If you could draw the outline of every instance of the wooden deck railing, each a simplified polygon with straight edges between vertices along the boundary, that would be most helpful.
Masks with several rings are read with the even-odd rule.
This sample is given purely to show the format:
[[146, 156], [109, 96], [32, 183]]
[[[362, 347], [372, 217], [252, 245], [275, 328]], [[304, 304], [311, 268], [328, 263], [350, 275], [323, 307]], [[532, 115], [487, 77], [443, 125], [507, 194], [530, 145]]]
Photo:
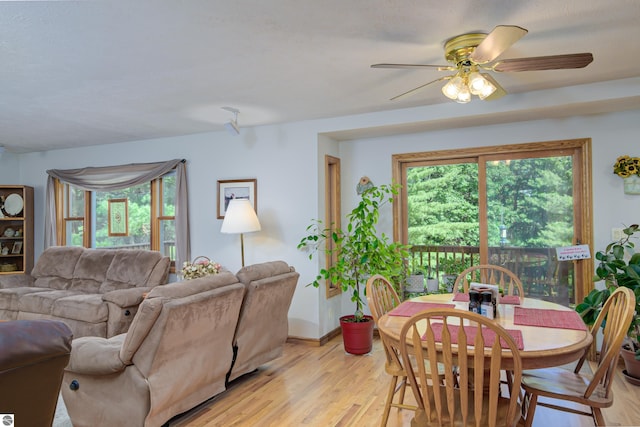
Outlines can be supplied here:
[[[526, 294], [544, 299], [555, 301], [565, 305], [573, 304], [574, 294], [574, 277], [570, 262], [557, 262], [555, 248], [509, 247], [489, 247], [489, 263], [502, 266], [514, 272], [523, 282]], [[443, 272], [441, 266], [442, 259], [463, 261], [466, 266], [476, 265], [480, 263], [479, 247], [471, 246], [457, 246], [413, 245], [410, 251], [410, 267], [420, 266], [426, 275], [442, 280]]]

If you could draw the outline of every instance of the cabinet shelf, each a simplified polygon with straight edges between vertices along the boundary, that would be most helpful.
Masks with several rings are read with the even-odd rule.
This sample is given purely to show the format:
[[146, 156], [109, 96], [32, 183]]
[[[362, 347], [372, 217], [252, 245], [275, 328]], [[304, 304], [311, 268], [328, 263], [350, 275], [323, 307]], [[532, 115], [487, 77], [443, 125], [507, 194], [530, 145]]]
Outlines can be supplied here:
[[[5, 215], [6, 211], [2, 208], [0, 219], [0, 275], [14, 274], [26, 274], [30, 273], [33, 266], [33, 250], [34, 246], [33, 239], [33, 187], [18, 185], [0, 185], [0, 201], [4, 202], [10, 195], [14, 202], [17, 195], [21, 197], [23, 202], [22, 207], [22, 211], [16, 212], [16, 216]], [[8, 254], [2, 254], [2, 250], [6, 248]], [[20, 232], [19, 236], [12, 235], [16, 232]], [[5, 235], [6, 232], [11, 235]]]

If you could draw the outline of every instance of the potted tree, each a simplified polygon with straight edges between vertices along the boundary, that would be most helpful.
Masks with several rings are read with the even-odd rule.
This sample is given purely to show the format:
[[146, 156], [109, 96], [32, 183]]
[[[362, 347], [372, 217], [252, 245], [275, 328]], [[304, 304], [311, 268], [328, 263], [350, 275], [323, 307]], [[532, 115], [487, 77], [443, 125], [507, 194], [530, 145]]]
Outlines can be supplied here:
[[[384, 233], [379, 235], [376, 228], [379, 218], [380, 209], [386, 204], [392, 202], [393, 196], [399, 190], [397, 185], [382, 185], [367, 189], [362, 193], [360, 202], [348, 215], [346, 228], [334, 230], [323, 227], [320, 220], [315, 220], [306, 229], [308, 234], [299, 241], [298, 249], [306, 248], [311, 249], [310, 259], [319, 251], [324, 254], [337, 256], [337, 262], [321, 271], [310, 285], [319, 287], [322, 281], [328, 280], [339, 285], [344, 292], [351, 291], [351, 301], [355, 303], [355, 314], [340, 317], [345, 350], [352, 354], [365, 354], [371, 352], [374, 322], [372, 317], [363, 313], [363, 292], [368, 278], [375, 274], [381, 274], [393, 280], [402, 280], [406, 275], [406, 259], [408, 255], [408, 247], [390, 240]], [[324, 245], [326, 239], [331, 239], [335, 245]]]
[[625, 364], [626, 369], [625, 374], [630, 382], [640, 384], [640, 343], [639, 339], [640, 325], [640, 253], [635, 253], [632, 238], [637, 238], [636, 233], [640, 233], [638, 223], [624, 229], [622, 238], [607, 245], [604, 251], [596, 251], [595, 258], [599, 263], [596, 269], [595, 281], [605, 280], [605, 289], [595, 289], [588, 294], [581, 303], [576, 306], [576, 310], [588, 325], [593, 325], [604, 303], [612, 292], [619, 286], [624, 286], [632, 289], [636, 297], [636, 310], [621, 351]]

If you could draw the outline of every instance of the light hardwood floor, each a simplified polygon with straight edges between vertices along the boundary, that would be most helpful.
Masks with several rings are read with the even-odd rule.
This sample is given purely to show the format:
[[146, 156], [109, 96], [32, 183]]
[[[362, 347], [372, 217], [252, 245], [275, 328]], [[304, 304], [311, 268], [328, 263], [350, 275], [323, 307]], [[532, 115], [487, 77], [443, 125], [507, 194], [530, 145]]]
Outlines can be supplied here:
[[[184, 414], [171, 420], [169, 427], [268, 426], [288, 427], [293, 426], [307, 426], [366, 427], [379, 425], [390, 378], [384, 373], [384, 354], [378, 337], [374, 342], [374, 349], [369, 355], [357, 356], [346, 354], [343, 349], [341, 335], [320, 348], [297, 343], [287, 343], [282, 357], [264, 366], [257, 371], [233, 382], [227, 391]], [[613, 386], [615, 399], [614, 406], [603, 411], [608, 426], [640, 426], [640, 387], [628, 384], [618, 368]], [[590, 418], [539, 407], [533, 425], [539, 427], [581, 427], [594, 426]], [[412, 411], [392, 409], [388, 427], [408, 426], [412, 417]]]

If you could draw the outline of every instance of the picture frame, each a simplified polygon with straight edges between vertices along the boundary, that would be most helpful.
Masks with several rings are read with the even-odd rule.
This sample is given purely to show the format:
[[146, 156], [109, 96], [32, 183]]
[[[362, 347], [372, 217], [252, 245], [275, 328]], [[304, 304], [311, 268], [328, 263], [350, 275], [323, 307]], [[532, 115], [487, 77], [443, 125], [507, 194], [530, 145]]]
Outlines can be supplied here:
[[112, 199], [108, 200], [108, 236], [111, 237], [128, 236], [128, 199], [124, 198], [122, 199]]
[[237, 180], [217, 180], [217, 219], [224, 219], [225, 213], [230, 200], [239, 198], [244, 199], [248, 198], [257, 214], [257, 179], [241, 179]]
[[11, 253], [14, 254], [21, 254], [22, 252], [23, 242], [21, 241], [16, 241], [13, 246], [12, 249]]

